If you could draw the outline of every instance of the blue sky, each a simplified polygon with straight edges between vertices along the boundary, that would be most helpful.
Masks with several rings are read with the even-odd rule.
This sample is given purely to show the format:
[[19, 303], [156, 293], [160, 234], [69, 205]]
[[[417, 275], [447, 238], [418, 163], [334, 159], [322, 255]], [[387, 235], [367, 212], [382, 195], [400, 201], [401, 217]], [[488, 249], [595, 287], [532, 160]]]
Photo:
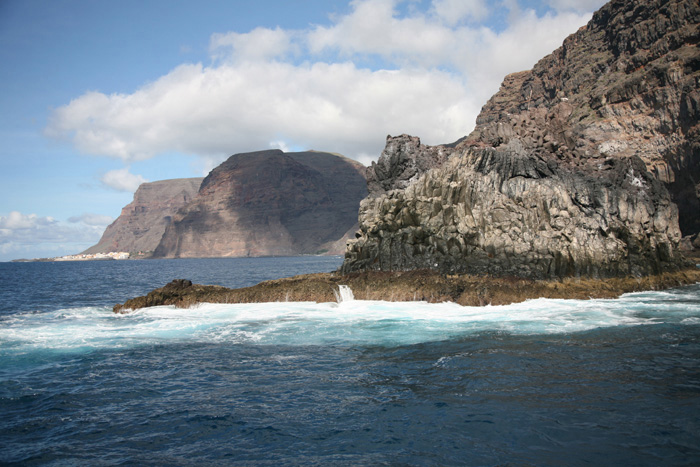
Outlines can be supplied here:
[[120, 0], [0, 0], [0, 178], [0, 261], [77, 253], [97, 242], [104, 229], [130, 201], [139, 182], [203, 175], [231, 154], [276, 147], [288, 150], [314, 149], [341, 153], [367, 164], [379, 156], [387, 134], [413, 133], [429, 144], [449, 143], [470, 132], [481, 105], [497, 90], [505, 74], [526, 69], [560, 45], [563, 39], [588, 21], [603, 0], [486, 1], [480, 0], [232, 1]]

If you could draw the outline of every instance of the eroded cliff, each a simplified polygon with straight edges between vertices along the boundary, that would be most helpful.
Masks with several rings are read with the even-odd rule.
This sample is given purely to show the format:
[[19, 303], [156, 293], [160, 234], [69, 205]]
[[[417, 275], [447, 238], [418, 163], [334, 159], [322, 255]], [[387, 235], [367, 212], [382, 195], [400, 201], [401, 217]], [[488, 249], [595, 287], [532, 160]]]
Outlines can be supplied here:
[[367, 194], [364, 166], [357, 162], [338, 155], [314, 151], [293, 153], [284, 153], [279, 149], [234, 155], [211, 172], [204, 180], [196, 197], [174, 216], [154, 254], [155, 257], [231, 257], [328, 253], [338, 246], [338, 240], [352, 233], [356, 224], [359, 201]]
[[483, 108], [474, 131], [466, 140], [467, 145], [484, 144], [497, 147], [516, 137], [523, 145], [525, 150], [536, 155], [552, 155], [577, 167], [594, 167], [612, 157], [619, 158], [638, 156], [655, 177], [665, 183], [679, 209], [680, 228], [684, 236], [700, 232], [700, 3], [694, 0], [613, 0], [596, 12], [588, 25], [566, 39], [561, 47], [543, 59], [532, 70], [507, 76], [499, 91]]
[[563, 45], [529, 71], [506, 76], [499, 92], [483, 108], [474, 131], [457, 144], [431, 148], [408, 136], [390, 138], [380, 160], [367, 171], [371, 195], [361, 203], [357, 239], [349, 243], [342, 271], [431, 268], [447, 273], [472, 273], [549, 278], [584, 275], [598, 277], [650, 274], [676, 268], [684, 262], [676, 250], [682, 235], [699, 231], [700, 101], [700, 59], [698, 23], [700, 7], [695, 0], [647, 1], [615, 0], [598, 11], [588, 25], [566, 39]]
[[134, 200], [122, 209], [120, 216], [106, 229], [98, 243], [82, 253], [87, 254], [123, 251], [133, 253], [144, 253], [149, 254], [155, 250], [161, 239], [166, 227], [170, 222], [173, 215], [196, 195], [203, 178], [189, 178], [165, 180], [141, 184], [134, 194]]

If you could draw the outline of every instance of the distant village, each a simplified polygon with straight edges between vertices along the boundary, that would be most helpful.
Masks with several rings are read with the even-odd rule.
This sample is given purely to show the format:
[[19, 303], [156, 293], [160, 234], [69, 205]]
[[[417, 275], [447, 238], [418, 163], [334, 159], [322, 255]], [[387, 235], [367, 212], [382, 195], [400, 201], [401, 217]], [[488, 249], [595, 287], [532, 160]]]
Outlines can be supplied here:
[[102, 260], [126, 260], [130, 258], [130, 253], [126, 252], [110, 252], [106, 253], [86, 254], [69, 255], [53, 258], [53, 261], [79, 261]]
[[111, 260], [118, 260], [141, 259], [150, 257], [150, 252], [139, 251], [134, 253], [124, 252], [110, 252], [106, 253], [84, 254], [67, 255], [58, 257], [49, 257], [29, 259], [15, 259], [11, 262], [54, 262], [77, 261], [88, 261]]

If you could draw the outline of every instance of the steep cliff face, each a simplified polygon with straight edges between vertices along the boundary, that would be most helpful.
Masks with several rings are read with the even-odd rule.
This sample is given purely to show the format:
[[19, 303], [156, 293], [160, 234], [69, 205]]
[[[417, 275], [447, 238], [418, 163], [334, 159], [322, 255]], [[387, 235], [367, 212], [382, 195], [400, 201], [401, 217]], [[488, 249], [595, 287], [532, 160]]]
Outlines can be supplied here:
[[120, 216], [106, 229], [99, 242], [84, 252], [85, 254], [104, 253], [112, 251], [124, 251], [132, 253], [145, 252], [154, 252], [171, 218], [180, 208], [184, 206], [194, 197], [198, 190], [203, 178], [189, 178], [167, 180], [141, 184], [135, 193], [133, 201], [122, 209]]
[[367, 194], [364, 167], [359, 163], [334, 154], [317, 152], [283, 153], [280, 149], [233, 155], [204, 179], [197, 196], [174, 217], [155, 252], [154, 257], [229, 257], [304, 254], [326, 252], [356, 224], [359, 201]]
[[613, 0], [596, 12], [588, 25], [566, 39], [561, 47], [543, 59], [530, 71], [518, 73], [506, 77], [498, 93], [486, 104], [477, 120], [477, 126], [464, 145], [482, 144], [497, 147], [516, 137], [528, 153], [555, 157], [578, 167], [594, 167], [610, 158], [641, 157], [649, 171], [666, 185], [679, 209], [680, 228], [685, 236], [700, 232], [700, 3], [694, 0]]
[[[401, 170], [380, 174], [385, 182], [361, 203], [358, 238], [348, 245], [343, 272], [367, 269], [397, 270], [432, 267], [446, 273], [461, 272], [537, 277], [641, 275], [676, 268], [682, 260], [675, 250], [681, 238], [677, 202], [684, 233], [694, 233], [698, 226], [699, 163], [698, 90], [700, 83], [698, 37], [699, 5], [693, 0], [635, 2], [624, 0], [611, 2], [596, 13], [589, 24], [565, 40], [563, 46], [528, 71], [507, 76], [498, 92], [483, 108], [474, 131], [457, 144], [433, 148], [413, 145], [416, 160], [438, 152], [446, 163], [405, 180]], [[390, 166], [391, 159], [411, 159], [392, 148], [402, 148], [411, 137], [403, 136], [390, 140], [376, 167]]]

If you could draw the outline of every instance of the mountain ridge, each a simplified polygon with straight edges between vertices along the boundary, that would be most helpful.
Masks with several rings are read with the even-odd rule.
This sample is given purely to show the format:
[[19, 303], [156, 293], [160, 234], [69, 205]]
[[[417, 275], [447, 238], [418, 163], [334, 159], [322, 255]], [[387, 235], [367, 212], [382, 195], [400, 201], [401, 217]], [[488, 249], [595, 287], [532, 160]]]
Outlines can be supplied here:
[[266, 256], [329, 253], [343, 253], [336, 243], [354, 230], [359, 202], [367, 193], [363, 167], [360, 163], [338, 155], [316, 151], [289, 153], [274, 149], [233, 155], [212, 171], [203, 181], [197, 196], [173, 217], [154, 253], [154, 258]]
[[310, 254], [343, 254], [347, 241], [357, 229], [357, 211], [360, 201], [367, 193], [363, 164], [341, 155], [314, 150], [292, 153], [274, 149], [233, 155], [202, 178], [176, 179], [145, 183], [138, 188], [131, 203], [123, 208], [121, 214], [105, 231], [99, 242], [81, 254], [107, 253], [113, 251], [126, 251], [139, 258], [263, 256]]

